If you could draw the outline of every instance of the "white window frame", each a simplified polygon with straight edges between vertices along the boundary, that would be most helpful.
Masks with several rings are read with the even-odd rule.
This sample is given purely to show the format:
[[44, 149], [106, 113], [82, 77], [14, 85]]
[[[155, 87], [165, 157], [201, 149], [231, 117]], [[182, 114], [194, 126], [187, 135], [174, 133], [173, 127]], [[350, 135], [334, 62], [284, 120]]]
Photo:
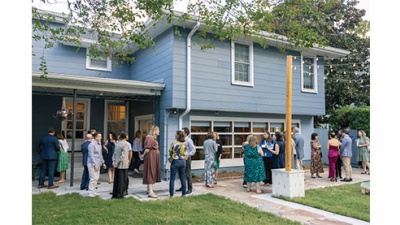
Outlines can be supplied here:
[[112, 63], [109, 57], [106, 58], [108, 59], [98, 58], [100, 59], [107, 60], [107, 68], [103, 68], [94, 66], [91, 65], [91, 61], [90, 52], [89, 48], [87, 48], [86, 55], [86, 69], [94, 70], [105, 71], [111, 72], [112, 70]]
[[[268, 128], [271, 129], [271, 123], [283, 123], [285, 131], [287, 127], [285, 119], [267, 118], [268, 119], [256, 118], [246, 118], [246, 119], [238, 117], [226, 117], [222, 118], [203, 116], [191, 116], [189, 124], [191, 129], [192, 121], [204, 121], [211, 122], [211, 130], [214, 131], [214, 121], [223, 122], [232, 122], [232, 126], [233, 130], [230, 132], [228, 132], [232, 139], [232, 144], [228, 145], [224, 145], [225, 148], [230, 147], [232, 152], [231, 158], [225, 158], [222, 167], [235, 166], [239, 166], [243, 164], [243, 158], [234, 158], [234, 149], [242, 145], [235, 145], [234, 138], [235, 134], [248, 134], [246, 133], [238, 132], [234, 132], [235, 122], [250, 122], [250, 133], [256, 135], [260, 135], [264, 132], [253, 132], [254, 127], [253, 123], [268, 123]], [[204, 160], [192, 160], [192, 168], [204, 168]], [[293, 119], [291, 124], [299, 124], [299, 129], [301, 130], [301, 119]], [[191, 134], [197, 134], [204, 135], [204, 132], [191, 132]], [[203, 146], [194, 146], [198, 149], [203, 149]], [[218, 133], [221, 135], [226, 133]], [[275, 134], [272, 131], [271, 134]]]
[[[237, 85], [254, 87], [254, 57], [253, 44], [252, 42], [240, 41], [234, 42], [236, 41], [231, 41], [231, 82], [233, 85]], [[248, 82], [240, 81], [236, 81], [235, 78], [235, 46], [236, 42], [238, 44], [245, 45], [249, 46], [249, 80]]]
[[[125, 129], [124, 131], [128, 132], [129, 118], [128, 111], [129, 113], [129, 106], [128, 102], [117, 100], [105, 100], [104, 109], [104, 127], [105, 132], [108, 132], [108, 105], [111, 103], [120, 103], [125, 105], [125, 113], [126, 117], [125, 122]], [[108, 139], [108, 134], [106, 133], [102, 135], [104, 140]], [[113, 131], [118, 135], [120, 131]]]
[[[301, 91], [303, 92], [314, 93], [318, 93], [318, 81], [317, 64], [317, 57], [313, 56], [302, 55], [301, 58]], [[304, 88], [304, 58], [309, 58], [313, 59], [313, 63], [314, 79], [314, 89], [312, 89]]]

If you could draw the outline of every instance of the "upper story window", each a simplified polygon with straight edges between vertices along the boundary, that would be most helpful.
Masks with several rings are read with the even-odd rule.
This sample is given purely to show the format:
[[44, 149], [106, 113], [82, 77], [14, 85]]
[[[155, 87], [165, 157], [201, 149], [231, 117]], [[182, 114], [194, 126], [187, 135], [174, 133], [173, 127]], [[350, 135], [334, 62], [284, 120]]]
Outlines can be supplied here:
[[317, 63], [316, 58], [310, 57], [302, 56], [302, 80], [301, 78], [302, 90], [304, 92], [311, 92], [316, 93], [317, 91]]
[[231, 52], [232, 70], [232, 84], [239, 85], [250, 86], [254, 85], [253, 62], [253, 43], [239, 43], [231, 41], [231, 48], [232, 54]]
[[111, 61], [108, 56], [107, 58], [93, 57], [90, 56], [90, 51], [87, 47], [86, 65], [86, 69], [98, 70], [105, 71], [111, 71], [112, 69], [112, 65]]

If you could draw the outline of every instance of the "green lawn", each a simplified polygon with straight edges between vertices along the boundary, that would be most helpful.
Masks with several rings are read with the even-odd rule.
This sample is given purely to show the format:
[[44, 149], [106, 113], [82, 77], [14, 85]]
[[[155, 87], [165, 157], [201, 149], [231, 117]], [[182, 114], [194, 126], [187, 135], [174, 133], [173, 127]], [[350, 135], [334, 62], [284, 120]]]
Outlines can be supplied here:
[[98, 197], [94, 198], [84, 197], [76, 193], [57, 196], [51, 192], [32, 195], [32, 224], [60, 224], [64, 225], [69, 224], [170, 224], [246, 224], [282, 224], [287, 225], [300, 223], [287, 220], [266, 212], [262, 212], [257, 209], [229, 199], [211, 194], [161, 200], [141, 202], [133, 198], [104, 200]]
[[353, 183], [355, 184], [350, 184], [314, 189], [310, 189], [305, 191], [305, 197], [301, 198], [290, 198], [279, 196], [273, 196], [275, 197], [289, 201], [298, 203], [334, 213], [366, 221], [370, 221], [370, 195], [366, 195], [361, 193], [360, 183]]

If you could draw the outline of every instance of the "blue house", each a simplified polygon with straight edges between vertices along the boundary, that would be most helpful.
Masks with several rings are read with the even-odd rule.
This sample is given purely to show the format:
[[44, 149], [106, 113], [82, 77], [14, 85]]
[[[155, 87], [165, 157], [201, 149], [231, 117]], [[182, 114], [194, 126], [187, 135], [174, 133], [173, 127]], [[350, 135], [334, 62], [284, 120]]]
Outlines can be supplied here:
[[[68, 43], [62, 43], [45, 51], [47, 61], [48, 79], [40, 79], [39, 65], [44, 43], [33, 41], [33, 52], [37, 54], [32, 59], [32, 122], [32, 145], [34, 156], [36, 143], [41, 135], [51, 126], [67, 135], [67, 139], [71, 142], [72, 116], [63, 121], [54, 118], [55, 112], [64, 105], [71, 109], [73, 105], [73, 98], [77, 103], [76, 113], [75, 151], [80, 151], [80, 145], [87, 131], [92, 128], [105, 134], [109, 131], [118, 131], [127, 130], [132, 139], [136, 130], [146, 133], [153, 124], [160, 127], [159, 141], [161, 154], [161, 166], [163, 176], [167, 174], [167, 152], [169, 144], [174, 140], [175, 130], [188, 126], [197, 151], [192, 160], [192, 170], [204, 169], [204, 155], [202, 147], [206, 134], [209, 130], [218, 132], [223, 143], [222, 169], [230, 169], [243, 166], [241, 145], [250, 133], [261, 136], [265, 129], [271, 132], [284, 131], [289, 126], [298, 126], [307, 144], [314, 129], [313, 116], [325, 115], [324, 60], [347, 56], [348, 51], [331, 47], [321, 48], [317, 47], [303, 51], [290, 47], [284, 38], [278, 41], [265, 33], [260, 34], [270, 39], [267, 48], [263, 48], [257, 41], [249, 38], [233, 41], [214, 42], [216, 48], [203, 51], [196, 43], [195, 35], [201, 27], [195, 22], [187, 22], [184, 28], [177, 23], [168, 23], [160, 21], [148, 21], [149, 28], [156, 22], [158, 28], [149, 30], [156, 43], [156, 50], [149, 48], [135, 51], [136, 63], [115, 66], [109, 59], [98, 60], [85, 56], [88, 50], [84, 47], [79, 48]], [[292, 124], [285, 124], [286, 101], [286, 55], [293, 55], [293, 107]], [[310, 160], [310, 148], [306, 143], [305, 160]], [[286, 52], [279, 51], [280, 45], [286, 45]], [[176, 28], [180, 30], [181, 36], [174, 33]], [[83, 44], [89, 44], [91, 40], [82, 40]], [[60, 22], [52, 25], [65, 26]]]

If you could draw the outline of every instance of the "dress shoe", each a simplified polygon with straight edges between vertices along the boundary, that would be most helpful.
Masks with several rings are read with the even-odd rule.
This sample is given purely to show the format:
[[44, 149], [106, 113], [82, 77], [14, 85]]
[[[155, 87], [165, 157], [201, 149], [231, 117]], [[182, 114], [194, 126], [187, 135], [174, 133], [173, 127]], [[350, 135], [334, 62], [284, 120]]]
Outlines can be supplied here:
[[39, 185], [38, 188], [43, 188], [49, 186], [44, 184], [43, 185]]
[[53, 185], [51, 186], [49, 186], [48, 189], [55, 189], [59, 187], [60, 186]]
[[179, 192], [182, 191], [182, 188], [180, 188], [175, 191]]
[[348, 179], [344, 178], [346, 179], [343, 179], [340, 181], [345, 182], [349, 182], [353, 180]]
[[192, 192], [192, 190], [187, 190], [186, 194], [191, 194]]

